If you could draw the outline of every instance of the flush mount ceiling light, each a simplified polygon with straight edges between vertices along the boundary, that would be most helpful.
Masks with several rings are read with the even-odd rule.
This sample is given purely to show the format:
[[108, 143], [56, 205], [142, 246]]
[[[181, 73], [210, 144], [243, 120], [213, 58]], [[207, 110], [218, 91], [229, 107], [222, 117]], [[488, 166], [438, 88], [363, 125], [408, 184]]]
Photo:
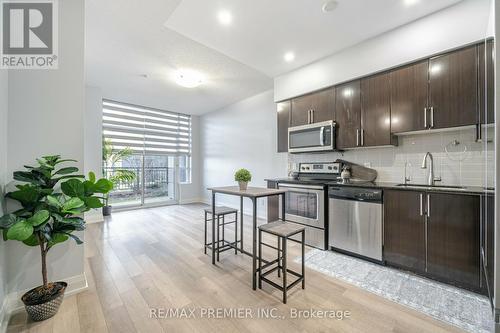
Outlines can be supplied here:
[[404, 4], [407, 6], [411, 6], [416, 4], [421, 0], [404, 0]]
[[286, 52], [284, 55], [284, 60], [287, 62], [292, 62], [295, 58], [295, 54], [292, 52]]
[[322, 7], [322, 11], [325, 13], [331, 12], [337, 8], [338, 4], [338, 2], [334, 0], [329, 0], [324, 3]]
[[204, 77], [200, 72], [190, 69], [180, 69], [175, 72], [174, 77], [175, 82], [179, 85], [188, 88], [194, 88], [204, 83], [205, 78]]
[[225, 25], [230, 25], [232, 22], [233, 17], [232, 16], [231, 12], [230, 12], [227, 10], [220, 10], [217, 15], [218, 20], [220, 24]]

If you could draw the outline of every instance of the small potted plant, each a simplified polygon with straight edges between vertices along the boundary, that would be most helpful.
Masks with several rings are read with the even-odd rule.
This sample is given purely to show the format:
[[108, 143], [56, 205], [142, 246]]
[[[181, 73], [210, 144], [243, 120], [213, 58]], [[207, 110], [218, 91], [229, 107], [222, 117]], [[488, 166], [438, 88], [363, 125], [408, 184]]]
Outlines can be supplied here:
[[38, 166], [25, 166], [26, 171], [16, 171], [13, 176], [14, 180], [25, 183], [16, 185], [16, 190], [6, 194], [6, 198], [19, 202], [21, 208], [0, 218], [0, 228], [3, 232], [4, 240], [17, 240], [28, 246], [40, 248], [42, 277], [43, 284], [25, 293], [21, 298], [30, 317], [35, 321], [45, 320], [56, 314], [61, 303], [67, 286], [67, 282], [49, 282], [47, 270], [47, 253], [55, 246], [66, 241], [71, 237], [78, 245], [83, 243], [73, 232], [85, 230], [85, 222], [83, 218], [83, 213], [93, 208], [99, 208], [103, 206], [103, 196], [113, 187], [109, 180], [103, 179], [96, 180], [95, 174], [90, 172], [87, 179], [82, 175], [75, 174], [79, 169], [75, 167], [67, 167], [57, 168], [60, 163], [77, 161], [73, 160], [64, 160], [57, 156], [46, 156], [37, 159]]
[[247, 186], [252, 177], [250, 172], [246, 169], [243, 168], [236, 171], [235, 176], [235, 181], [237, 181], [239, 185], [240, 190], [242, 191], [247, 190]]

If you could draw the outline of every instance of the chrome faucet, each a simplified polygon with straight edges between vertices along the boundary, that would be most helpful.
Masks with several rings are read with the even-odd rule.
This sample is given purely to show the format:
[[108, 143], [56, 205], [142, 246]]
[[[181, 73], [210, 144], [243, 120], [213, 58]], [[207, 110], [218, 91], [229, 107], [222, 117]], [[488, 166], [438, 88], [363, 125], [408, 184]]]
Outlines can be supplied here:
[[426, 169], [427, 167], [427, 158], [431, 159], [430, 160], [429, 172], [428, 177], [428, 185], [429, 185], [433, 186], [436, 181], [441, 181], [441, 178], [439, 177], [434, 177], [434, 166], [433, 155], [429, 152], [427, 152], [423, 159], [422, 165], [421, 167], [422, 169]]
[[404, 183], [405, 185], [409, 183], [412, 179], [411, 174], [409, 176], [407, 169], [412, 167], [411, 163], [407, 162], [405, 162], [404, 169]]

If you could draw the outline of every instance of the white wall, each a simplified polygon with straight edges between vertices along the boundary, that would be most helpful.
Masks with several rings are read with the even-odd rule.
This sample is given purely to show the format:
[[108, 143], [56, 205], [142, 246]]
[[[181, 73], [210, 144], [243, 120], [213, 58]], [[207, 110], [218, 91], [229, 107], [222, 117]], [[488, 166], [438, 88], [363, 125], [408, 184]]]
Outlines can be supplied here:
[[492, 27], [489, 23], [490, 13], [490, 0], [466, 0], [458, 4], [361, 43], [299, 69], [275, 78], [275, 101], [279, 101], [342, 82], [396, 66], [446, 50], [477, 41], [492, 34]]
[[[278, 154], [276, 131], [277, 126], [276, 107], [273, 101], [273, 90], [262, 93], [201, 117], [200, 136], [201, 150], [203, 195], [206, 201], [212, 200], [206, 188], [212, 186], [236, 185], [234, 178], [234, 172], [240, 168], [247, 168], [252, 174], [252, 181], [250, 186], [266, 186], [265, 178], [281, 177], [286, 176], [287, 162], [287, 154]], [[218, 195], [216, 203], [239, 208], [239, 198]], [[259, 216], [264, 216], [266, 212], [265, 207], [265, 200], [260, 200], [258, 210]], [[247, 202], [247, 208], [251, 209]]]
[[99, 87], [85, 86], [85, 102], [84, 125], [84, 170], [86, 175], [92, 170], [98, 177], [102, 176], [102, 91]]
[[[84, 172], [87, 176], [91, 170], [95, 173], [97, 177], [102, 177], [102, 91], [99, 87], [85, 86], [85, 101], [84, 124]], [[94, 209], [84, 214], [87, 223], [99, 222], [103, 222], [102, 209]]]
[[[9, 102], [7, 162], [7, 169], [10, 176], [13, 171], [21, 169], [24, 164], [31, 164], [36, 157], [48, 154], [60, 154], [65, 157], [78, 160], [77, 166], [83, 171], [84, 150], [83, 146], [84, 126], [84, 0], [65, 0], [59, 2], [59, 70], [12, 70], [9, 74]], [[41, 285], [41, 270], [39, 248], [29, 248], [19, 242], [7, 241], [8, 261], [7, 265], [9, 290], [13, 292]], [[55, 247], [48, 254], [48, 271], [50, 280], [61, 280], [83, 275], [83, 246], [78, 246], [70, 241]]]
[[[7, 70], [0, 70], [0, 216], [4, 215], [4, 204], [3, 200], [4, 194], [4, 187], [7, 177], [7, 126], [8, 104], [8, 74]], [[3, 332], [3, 317], [6, 311], [6, 295], [8, 294], [7, 285], [7, 275], [6, 266], [7, 260], [6, 247], [6, 243], [0, 239], [0, 332]]]

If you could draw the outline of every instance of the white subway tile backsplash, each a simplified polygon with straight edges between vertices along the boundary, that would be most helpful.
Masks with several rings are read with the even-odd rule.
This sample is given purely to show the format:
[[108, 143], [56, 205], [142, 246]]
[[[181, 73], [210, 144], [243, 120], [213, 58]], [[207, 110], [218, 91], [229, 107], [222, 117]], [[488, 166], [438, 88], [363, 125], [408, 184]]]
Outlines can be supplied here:
[[[452, 185], [483, 186], [494, 187], [494, 148], [493, 143], [475, 143], [475, 129], [463, 129], [461, 130], [403, 136], [399, 136], [399, 146], [378, 148], [348, 150], [343, 153], [326, 153], [288, 154], [289, 166], [304, 162], [330, 162], [340, 158], [361, 165], [370, 164], [373, 169], [377, 170], [378, 176], [377, 180], [383, 182], [404, 182], [404, 172], [405, 164], [408, 163], [407, 171], [412, 183], [426, 183], [429, 170], [421, 168], [423, 158], [426, 152], [432, 152], [434, 159], [434, 166], [435, 176], [443, 178], [441, 184]], [[493, 136], [493, 129], [489, 128], [486, 133], [489, 138]], [[460, 143], [457, 145], [452, 144], [456, 139]]]

